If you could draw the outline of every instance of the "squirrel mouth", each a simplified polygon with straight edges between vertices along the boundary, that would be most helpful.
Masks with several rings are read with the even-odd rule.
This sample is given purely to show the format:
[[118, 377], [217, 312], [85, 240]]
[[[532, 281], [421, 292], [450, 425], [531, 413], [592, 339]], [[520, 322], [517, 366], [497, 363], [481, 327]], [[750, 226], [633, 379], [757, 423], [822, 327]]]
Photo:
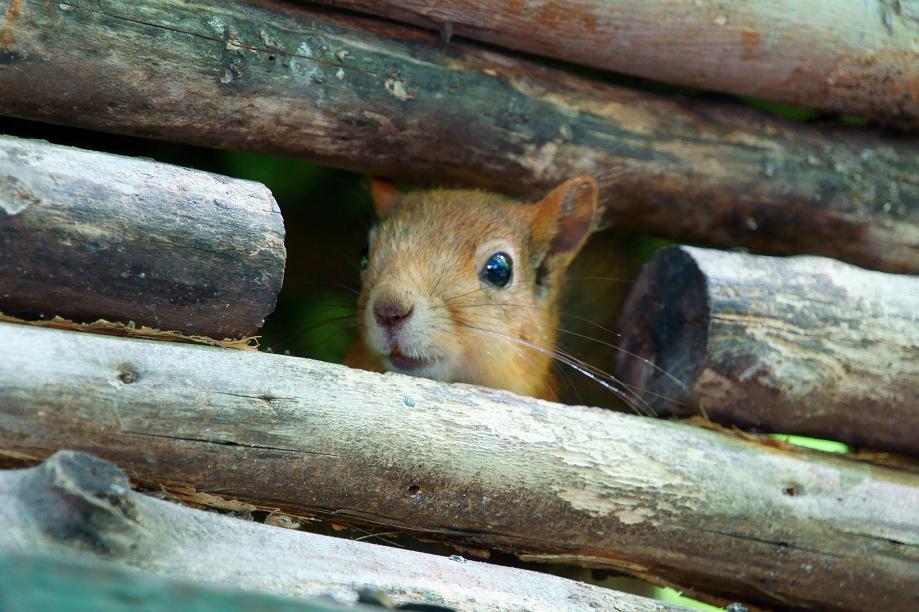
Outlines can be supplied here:
[[407, 356], [400, 351], [398, 347], [394, 347], [388, 357], [389, 362], [395, 369], [407, 372], [417, 370], [434, 363], [437, 359], [424, 359]]

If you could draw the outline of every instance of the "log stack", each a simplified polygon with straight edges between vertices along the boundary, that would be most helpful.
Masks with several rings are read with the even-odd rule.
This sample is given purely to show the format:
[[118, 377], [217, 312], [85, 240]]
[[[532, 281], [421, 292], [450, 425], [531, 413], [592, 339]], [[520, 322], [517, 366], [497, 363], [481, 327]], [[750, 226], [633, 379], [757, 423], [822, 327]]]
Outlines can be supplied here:
[[915, 475], [764, 443], [692, 426], [585, 407], [566, 407], [502, 392], [388, 374], [382, 375], [299, 358], [0, 324], [0, 456], [10, 466], [40, 462], [62, 447], [85, 451], [117, 464], [139, 485], [210, 505], [240, 501], [253, 509], [321, 518], [361, 528], [411, 534], [472, 549], [501, 550], [526, 559], [612, 569], [724, 598], [770, 605], [789, 604], [857, 609], [884, 599], [894, 610], [919, 605], [916, 591], [906, 587], [919, 579], [919, 479]]
[[[0, 6], [0, 115], [185, 143], [293, 155], [389, 178], [477, 186], [528, 196], [578, 174], [593, 174], [601, 188], [603, 222], [630, 231], [745, 252], [674, 246], [656, 256], [639, 276], [622, 313], [617, 377], [662, 416], [695, 416], [750, 430], [816, 435], [884, 451], [918, 454], [919, 306], [919, 274], [919, 159], [916, 31], [919, 17], [907, 3], [818, 2], [805, 13], [790, 0], [752, 8], [735, 3], [552, 2], [530, 11], [509, 11], [510, 3], [325, 0], [342, 11], [280, 2], [112, 2], [15, 0]], [[666, 605], [530, 572], [325, 538], [194, 511], [131, 492], [130, 485], [191, 504], [294, 524], [315, 521], [434, 540], [486, 558], [495, 551], [528, 560], [615, 570], [713, 600], [777, 607], [919, 609], [919, 476], [903, 459], [897, 469], [790, 447], [768, 438], [584, 407], [567, 407], [482, 389], [358, 371], [298, 358], [79, 333], [0, 322], [0, 467], [23, 468], [0, 475], [0, 570], [0, 591], [45, 572], [78, 573], [103, 598], [115, 582], [181, 606], [175, 594], [213, 603], [236, 597], [205, 582], [300, 598], [300, 602], [253, 598], [252, 605], [317, 609], [364, 601], [503, 609], [669, 609]], [[284, 225], [271, 193], [262, 185], [152, 162], [0, 136], [0, 311], [23, 318], [144, 325], [189, 337], [236, 338], [252, 334], [272, 310], [284, 273]], [[763, 115], [724, 98], [664, 96], [600, 81], [460, 37], [635, 75], [854, 114], [905, 130], [899, 133], [835, 124], [802, 124]], [[27, 607], [37, 591], [21, 588], [16, 601]]]
[[473, 185], [534, 197], [575, 175], [590, 174], [599, 182], [607, 223], [620, 229], [722, 247], [742, 246], [766, 254], [812, 253], [892, 272], [919, 272], [919, 142], [914, 137], [894, 136], [840, 126], [810, 126], [768, 117], [732, 103], [661, 96], [598, 82], [502, 53], [456, 42], [444, 46], [438, 36], [391, 23], [269, 0], [260, 3], [156, 0], [140, 3], [72, 1], [51, 6], [38, 0], [22, 0], [10, 22], [14, 36], [0, 47], [0, 108], [5, 115], [201, 145], [295, 155], [371, 174], [428, 183]]

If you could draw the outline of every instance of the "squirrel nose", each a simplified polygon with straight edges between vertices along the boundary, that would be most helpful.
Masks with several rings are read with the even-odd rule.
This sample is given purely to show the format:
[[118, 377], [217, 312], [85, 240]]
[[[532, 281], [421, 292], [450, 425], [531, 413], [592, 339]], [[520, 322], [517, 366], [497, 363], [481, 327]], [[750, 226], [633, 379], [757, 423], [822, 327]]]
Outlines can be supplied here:
[[380, 326], [392, 330], [399, 328], [411, 315], [414, 308], [414, 304], [386, 297], [380, 296], [374, 303], [373, 310], [375, 319]]

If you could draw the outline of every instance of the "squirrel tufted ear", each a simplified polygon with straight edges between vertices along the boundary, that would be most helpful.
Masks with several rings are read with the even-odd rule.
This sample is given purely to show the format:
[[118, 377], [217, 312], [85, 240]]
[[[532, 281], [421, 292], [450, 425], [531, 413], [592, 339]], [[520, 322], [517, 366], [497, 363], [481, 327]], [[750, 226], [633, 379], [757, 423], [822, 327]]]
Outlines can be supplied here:
[[370, 187], [374, 210], [378, 218], [382, 219], [388, 216], [391, 212], [400, 193], [398, 189], [393, 183], [383, 180], [374, 178], [370, 178]]
[[597, 211], [598, 189], [596, 181], [590, 177], [580, 176], [566, 181], [556, 188], [537, 204], [534, 232], [550, 239], [546, 259], [559, 259], [563, 266], [567, 266], [584, 244], [594, 228], [594, 219]]

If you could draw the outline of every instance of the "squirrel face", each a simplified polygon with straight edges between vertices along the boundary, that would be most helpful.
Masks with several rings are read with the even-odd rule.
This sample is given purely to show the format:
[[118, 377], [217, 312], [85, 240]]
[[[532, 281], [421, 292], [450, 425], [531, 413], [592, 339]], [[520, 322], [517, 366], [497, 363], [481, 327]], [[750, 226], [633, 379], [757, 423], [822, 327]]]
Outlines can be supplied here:
[[373, 181], [374, 205], [381, 222], [371, 231], [362, 264], [362, 289], [357, 306], [365, 360], [348, 359], [352, 364], [400, 372], [447, 382], [462, 382], [507, 389], [524, 394], [552, 398], [550, 369], [558, 321], [558, 299], [566, 268], [583, 245], [593, 227], [598, 192], [593, 179], [582, 177], [566, 181], [537, 204], [523, 204], [497, 194], [471, 190], [430, 190], [402, 194], [389, 184]]

